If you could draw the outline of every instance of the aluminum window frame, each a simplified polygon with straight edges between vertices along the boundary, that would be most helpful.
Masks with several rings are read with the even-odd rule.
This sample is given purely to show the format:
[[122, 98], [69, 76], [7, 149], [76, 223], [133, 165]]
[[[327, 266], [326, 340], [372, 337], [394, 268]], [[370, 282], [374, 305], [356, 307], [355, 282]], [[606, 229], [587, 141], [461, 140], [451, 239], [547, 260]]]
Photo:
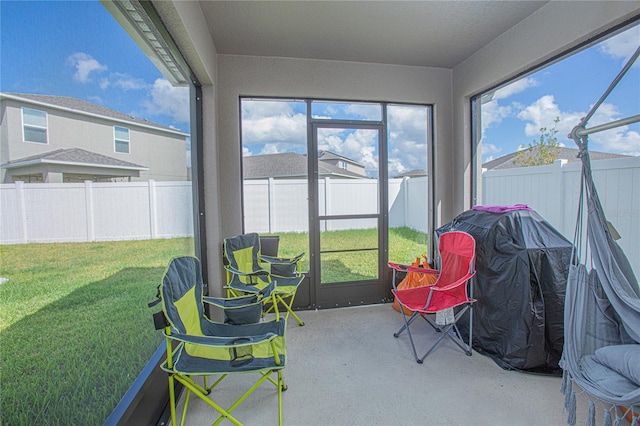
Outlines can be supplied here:
[[[46, 111], [28, 107], [21, 107], [22, 131], [22, 138], [23, 142], [28, 143], [34, 143], [42, 145], [49, 145], [49, 128], [48, 119], [49, 115]], [[44, 127], [39, 125], [27, 123], [25, 121], [25, 112], [26, 110], [45, 114], [44, 115], [45, 123]], [[37, 141], [31, 140], [27, 140], [27, 136], [26, 131], [27, 128], [35, 130], [44, 130], [45, 140], [44, 142]]]
[[[128, 127], [113, 125], [114, 143], [114, 152], [122, 154], [131, 154], [131, 131]], [[127, 139], [118, 138], [118, 129], [122, 130], [126, 130], [127, 134]], [[122, 144], [126, 142], [127, 151], [118, 151], [118, 143]]]

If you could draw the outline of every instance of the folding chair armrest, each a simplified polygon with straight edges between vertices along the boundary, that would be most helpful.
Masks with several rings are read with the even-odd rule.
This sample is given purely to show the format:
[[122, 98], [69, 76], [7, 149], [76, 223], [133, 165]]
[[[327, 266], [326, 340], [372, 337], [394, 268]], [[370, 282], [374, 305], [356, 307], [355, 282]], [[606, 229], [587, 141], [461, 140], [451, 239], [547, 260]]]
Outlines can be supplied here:
[[222, 309], [239, 308], [257, 303], [262, 303], [263, 300], [270, 297], [275, 288], [276, 283], [272, 281], [269, 285], [258, 291], [257, 292], [255, 287], [251, 287], [252, 294], [248, 295], [228, 298], [220, 297], [209, 297], [207, 296], [203, 297], [203, 302], [216, 306]]
[[435, 274], [435, 275], [439, 274], [439, 270], [425, 268], [411, 265], [400, 264], [391, 262], [387, 262], [389, 267], [396, 270], [400, 272], [414, 272], [430, 274]]
[[170, 339], [203, 346], [218, 347], [227, 347], [229, 348], [254, 345], [263, 342], [270, 341], [278, 337], [278, 334], [274, 332], [270, 332], [260, 335], [226, 337], [214, 336], [200, 336], [181, 334], [164, 334]]
[[262, 269], [250, 272], [245, 272], [237, 269], [229, 265], [226, 265], [224, 269], [231, 273], [236, 275], [247, 276], [259, 276], [270, 275], [269, 271]]
[[296, 256], [291, 258], [277, 257], [270, 256], [264, 255], [260, 255], [260, 260], [268, 263], [285, 264], [294, 264], [298, 262], [304, 257], [304, 253], [301, 253]]
[[434, 286], [433, 290], [435, 291], [444, 292], [451, 290], [465, 284], [467, 281], [475, 275], [475, 273], [471, 273], [466, 275], [462, 278], [448, 285], [442, 287], [438, 287]]

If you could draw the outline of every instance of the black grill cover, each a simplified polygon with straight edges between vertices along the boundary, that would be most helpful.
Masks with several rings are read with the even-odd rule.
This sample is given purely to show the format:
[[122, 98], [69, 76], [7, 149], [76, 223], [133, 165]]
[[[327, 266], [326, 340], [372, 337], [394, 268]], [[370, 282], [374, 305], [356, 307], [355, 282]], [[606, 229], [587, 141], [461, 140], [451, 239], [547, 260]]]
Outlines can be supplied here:
[[[501, 368], [548, 374], [558, 375], [562, 372], [558, 365], [563, 349], [563, 320], [565, 290], [572, 249], [572, 244], [534, 210], [516, 210], [503, 213], [469, 210], [459, 215], [451, 222], [436, 230], [436, 237], [447, 231], [464, 231], [473, 236], [477, 246], [473, 297], [478, 300], [473, 309], [473, 349], [492, 358]], [[466, 340], [468, 334], [468, 317], [458, 322], [460, 330]]]

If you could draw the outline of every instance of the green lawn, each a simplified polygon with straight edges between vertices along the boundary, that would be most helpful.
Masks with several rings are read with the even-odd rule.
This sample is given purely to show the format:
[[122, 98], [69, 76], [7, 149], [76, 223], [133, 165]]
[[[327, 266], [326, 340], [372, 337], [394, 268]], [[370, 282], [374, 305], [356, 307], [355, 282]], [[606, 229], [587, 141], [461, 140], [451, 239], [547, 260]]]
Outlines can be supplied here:
[[0, 425], [101, 425], [137, 376], [161, 342], [161, 334], [153, 328], [152, 311], [146, 304], [154, 298], [157, 286], [170, 258], [185, 254], [193, 254], [193, 239], [181, 239], [87, 243], [14, 245], [0, 246], [0, 276], [10, 280], [0, 286], [0, 359], [2, 367]]
[[[0, 246], [0, 277], [10, 279], [0, 286], [0, 390], [0, 425], [101, 425], [111, 412], [162, 341], [161, 333], [154, 329], [151, 314], [156, 311], [147, 308], [147, 303], [154, 298], [157, 286], [171, 257], [193, 253], [193, 239], [178, 239], [108, 242], [10, 245]], [[426, 250], [426, 235], [404, 228], [390, 230], [390, 261], [410, 262]], [[323, 271], [323, 278], [366, 277], [373, 266], [371, 255], [353, 254], [335, 256]], [[334, 248], [365, 247], [375, 243], [375, 230], [336, 231], [325, 236]], [[289, 256], [308, 251], [308, 234], [286, 233], [280, 235], [280, 256]], [[308, 269], [308, 255], [303, 266]]]
[[[321, 238], [321, 250], [339, 250], [352, 249], [356, 251], [343, 253], [330, 253], [322, 255], [322, 282], [340, 282], [365, 279], [375, 279], [377, 275], [377, 251], [357, 251], [358, 248], [377, 248], [376, 230], [365, 229], [363, 230], [351, 230], [323, 232]], [[389, 261], [401, 263], [409, 263], [413, 261], [419, 256], [427, 253], [427, 235], [409, 228], [404, 227], [389, 229]], [[280, 233], [279, 256], [293, 256], [303, 252], [308, 252], [308, 234], [304, 233]], [[309, 256], [305, 256], [303, 264], [304, 271], [309, 269]]]

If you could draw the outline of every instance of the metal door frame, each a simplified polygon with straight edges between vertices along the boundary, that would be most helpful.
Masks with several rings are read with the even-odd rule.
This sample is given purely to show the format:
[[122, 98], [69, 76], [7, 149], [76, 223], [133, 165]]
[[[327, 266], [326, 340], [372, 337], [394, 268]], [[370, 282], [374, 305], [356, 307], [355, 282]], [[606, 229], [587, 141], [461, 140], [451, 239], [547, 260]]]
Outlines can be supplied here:
[[[385, 301], [387, 292], [386, 267], [388, 255], [388, 189], [386, 103], [380, 103], [382, 114], [382, 121], [368, 121], [313, 119], [311, 112], [311, 102], [307, 103], [308, 128], [308, 167], [309, 203], [310, 283], [312, 289], [310, 293], [312, 306], [322, 308], [377, 303]], [[342, 129], [363, 129], [376, 130], [378, 134], [378, 212], [374, 214], [368, 214], [319, 216], [319, 201], [318, 186], [319, 182], [317, 134], [318, 130], [323, 128]], [[335, 299], [321, 300], [320, 294], [323, 290], [321, 286], [320, 231], [320, 220], [357, 218], [377, 219], [378, 239], [378, 280], [371, 280], [333, 283], [327, 283], [336, 295]], [[365, 297], [361, 294], [364, 286], [370, 287], [375, 286], [375, 292]]]

